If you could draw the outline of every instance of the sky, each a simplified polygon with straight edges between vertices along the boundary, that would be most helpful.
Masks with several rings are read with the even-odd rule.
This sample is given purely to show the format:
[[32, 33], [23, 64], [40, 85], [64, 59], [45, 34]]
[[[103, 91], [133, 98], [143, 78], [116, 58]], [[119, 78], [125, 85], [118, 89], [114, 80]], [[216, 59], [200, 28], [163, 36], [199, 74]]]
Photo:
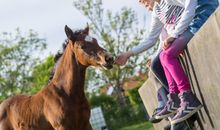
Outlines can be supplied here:
[[[80, 12], [74, 8], [73, 4], [73, 0], [0, 0], [0, 32], [14, 32], [15, 29], [19, 27], [22, 32], [28, 32], [29, 29], [33, 29], [35, 31], [39, 34], [40, 38], [45, 38], [48, 44], [47, 50], [41, 55], [44, 57], [51, 53], [54, 54], [60, 49], [62, 44], [66, 38], [64, 30], [64, 26], [67, 25], [72, 28], [84, 28], [89, 20], [84, 16]], [[144, 22], [143, 17], [150, 16], [148, 12], [143, 6], [139, 5], [138, 0], [103, 0], [103, 4], [105, 9], [110, 9], [113, 11], [119, 11], [123, 7], [129, 7], [136, 11], [138, 15], [138, 20]]]

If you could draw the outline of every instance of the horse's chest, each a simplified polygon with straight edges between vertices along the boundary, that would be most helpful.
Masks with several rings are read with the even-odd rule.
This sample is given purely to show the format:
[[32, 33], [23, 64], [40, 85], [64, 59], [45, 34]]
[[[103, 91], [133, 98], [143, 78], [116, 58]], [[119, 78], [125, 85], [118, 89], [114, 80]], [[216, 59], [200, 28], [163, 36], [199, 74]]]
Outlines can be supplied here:
[[[66, 127], [64, 128], [69, 128], [73, 129], [73, 127], [79, 128], [80, 127], [85, 125], [82, 124], [89, 124], [90, 113], [90, 109], [87, 101], [83, 99], [77, 99], [79, 100], [68, 98], [53, 98], [55, 99], [51, 99], [49, 103], [48, 101], [48, 106], [44, 107], [47, 109], [46, 113], [46, 117], [52, 124], [52, 126], [58, 126], [63, 125]], [[80, 130], [82, 129], [78, 129]], [[84, 130], [83, 128], [82, 130]]]
[[88, 102], [86, 99], [87, 98], [61, 98], [58, 100], [54, 102], [56, 102], [56, 106], [58, 107], [57, 111], [60, 111], [55, 113], [59, 113], [62, 114], [65, 118], [68, 117], [69, 117], [69, 115], [76, 117], [81, 116], [89, 116], [90, 114], [90, 110]]
[[71, 126], [79, 127], [83, 127], [84, 125], [89, 123], [90, 113], [90, 109], [88, 104], [87, 101], [85, 102], [74, 102], [69, 104], [65, 107], [64, 112], [63, 110], [65, 116], [63, 118], [64, 122], [66, 122], [66, 125]]
[[66, 110], [67, 113], [70, 113], [76, 115], [84, 114], [88, 113], [88, 114], [90, 113], [90, 109], [87, 101], [85, 100], [75, 100], [77, 101], [73, 101], [69, 103], [66, 103], [68, 104], [64, 106], [66, 106], [64, 110]]

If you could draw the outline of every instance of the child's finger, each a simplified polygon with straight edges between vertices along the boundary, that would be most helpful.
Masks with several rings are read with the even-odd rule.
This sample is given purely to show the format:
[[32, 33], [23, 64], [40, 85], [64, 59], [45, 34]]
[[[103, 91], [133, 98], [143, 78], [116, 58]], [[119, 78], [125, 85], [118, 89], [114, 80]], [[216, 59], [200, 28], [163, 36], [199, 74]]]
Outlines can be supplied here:
[[114, 60], [114, 64], [118, 64], [118, 66], [121, 62], [121, 61], [120, 57], [118, 57]]

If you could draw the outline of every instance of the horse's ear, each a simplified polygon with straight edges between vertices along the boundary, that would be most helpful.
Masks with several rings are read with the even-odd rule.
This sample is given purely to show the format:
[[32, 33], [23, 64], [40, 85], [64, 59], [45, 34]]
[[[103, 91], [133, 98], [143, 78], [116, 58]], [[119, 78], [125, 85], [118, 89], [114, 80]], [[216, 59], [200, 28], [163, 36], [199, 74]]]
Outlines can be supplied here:
[[68, 39], [73, 40], [74, 40], [74, 36], [72, 35], [74, 35], [71, 29], [66, 25], [65, 26], [65, 32], [68, 38]]
[[87, 22], [87, 26], [84, 30], [85, 34], [87, 34], [88, 36], [89, 32], [89, 26]]

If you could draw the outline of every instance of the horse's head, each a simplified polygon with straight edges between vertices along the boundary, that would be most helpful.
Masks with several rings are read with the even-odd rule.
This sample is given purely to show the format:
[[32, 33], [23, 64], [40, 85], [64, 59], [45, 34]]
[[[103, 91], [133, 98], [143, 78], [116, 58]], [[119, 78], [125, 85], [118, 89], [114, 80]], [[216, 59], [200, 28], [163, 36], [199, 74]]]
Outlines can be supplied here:
[[89, 36], [89, 29], [88, 25], [85, 29], [73, 32], [68, 26], [65, 26], [65, 32], [68, 38], [68, 42], [71, 43], [72, 49], [72, 51], [75, 53], [76, 61], [85, 66], [89, 66], [91, 65], [97, 67], [103, 67], [109, 69], [111, 69], [113, 64], [113, 58], [106, 50], [99, 46], [96, 39]]

